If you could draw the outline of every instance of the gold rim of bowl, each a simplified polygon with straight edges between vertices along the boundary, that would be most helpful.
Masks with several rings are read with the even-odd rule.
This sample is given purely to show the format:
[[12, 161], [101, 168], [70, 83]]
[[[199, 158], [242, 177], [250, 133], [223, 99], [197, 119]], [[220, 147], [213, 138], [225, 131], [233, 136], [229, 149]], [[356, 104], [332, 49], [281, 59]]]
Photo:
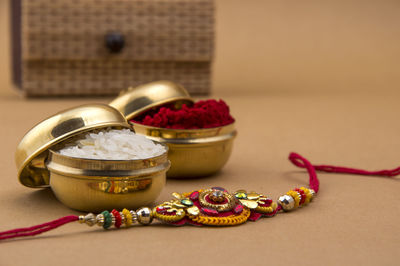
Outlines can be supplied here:
[[46, 164], [49, 170], [56, 173], [66, 175], [72, 178], [91, 180], [93, 179], [98, 180], [125, 180], [128, 178], [132, 179], [132, 177], [152, 174], [158, 172], [165, 171], [166, 168], [169, 168], [170, 163], [167, 156], [168, 154], [168, 146], [162, 143], [156, 143], [161, 145], [165, 148], [165, 152], [157, 156], [142, 159], [126, 160], [107, 160], [83, 158], [67, 156], [61, 154], [54, 150], [49, 150], [49, 158]]
[[215, 142], [224, 141], [228, 139], [236, 137], [237, 133], [234, 123], [219, 127], [198, 129], [180, 129], [162, 128], [144, 125], [139, 123], [131, 122], [130, 123], [137, 134], [141, 134], [161, 143], [166, 142], [169, 144], [207, 144]]
[[131, 129], [130, 125], [119, 111], [105, 104], [86, 104], [62, 111], [42, 121], [27, 132], [17, 147], [15, 155], [15, 159], [18, 172], [18, 178], [21, 184], [25, 186], [34, 188], [49, 187], [49, 172], [45, 165], [45, 161], [48, 155], [48, 150], [57, 144], [68, 139], [83, 133], [93, 130], [111, 127], [127, 128]]
[[109, 105], [117, 109], [129, 120], [150, 109], [159, 106], [170, 103], [174, 103], [178, 106], [185, 103], [191, 104], [195, 101], [190, 96], [186, 89], [182, 86], [173, 82], [163, 80], [144, 84], [137, 87], [131, 87], [121, 92], [119, 96], [109, 103]]

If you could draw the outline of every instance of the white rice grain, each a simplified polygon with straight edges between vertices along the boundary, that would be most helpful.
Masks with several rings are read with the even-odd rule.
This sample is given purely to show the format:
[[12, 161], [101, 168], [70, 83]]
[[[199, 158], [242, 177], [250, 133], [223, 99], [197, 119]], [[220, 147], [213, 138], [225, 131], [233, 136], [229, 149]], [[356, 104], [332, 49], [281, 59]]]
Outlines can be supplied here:
[[119, 130], [115, 129], [105, 130], [96, 133], [90, 133], [86, 134], [85, 138], [77, 141], [71, 147], [70, 145], [60, 150], [59, 153], [66, 156], [89, 159], [112, 160], [126, 160], [145, 159], [158, 156], [166, 152], [166, 150], [164, 146], [157, 144], [143, 136], [135, 134], [135, 133], [128, 129], [123, 129]]

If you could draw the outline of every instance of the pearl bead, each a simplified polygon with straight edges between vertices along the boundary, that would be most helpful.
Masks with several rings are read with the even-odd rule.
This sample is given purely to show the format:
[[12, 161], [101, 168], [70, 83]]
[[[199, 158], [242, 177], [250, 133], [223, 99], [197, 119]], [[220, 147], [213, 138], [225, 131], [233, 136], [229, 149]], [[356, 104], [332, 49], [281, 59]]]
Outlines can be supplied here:
[[281, 207], [282, 207], [284, 211], [289, 211], [293, 209], [295, 205], [295, 201], [294, 201], [293, 197], [292, 197], [288, 195], [284, 195], [280, 197], [279, 196], [278, 202]]
[[143, 225], [147, 225], [151, 223], [153, 219], [153, 214], [151, 209], [147, 207], [142, 207], [144, 208], [141, 208], [136, 211], [137, 217], [138, 222]]

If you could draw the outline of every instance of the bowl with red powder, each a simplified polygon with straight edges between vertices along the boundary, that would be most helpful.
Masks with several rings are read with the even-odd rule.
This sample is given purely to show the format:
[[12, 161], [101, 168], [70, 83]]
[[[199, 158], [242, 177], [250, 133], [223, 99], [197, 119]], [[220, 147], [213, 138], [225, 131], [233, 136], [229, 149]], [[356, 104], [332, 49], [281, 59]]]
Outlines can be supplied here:
[[171, 168], [167, 173], [167, 177], [174, 178], [189, 178], [207, 176], [216, 173], [225, 165], [229, 158], [232, 151], [233, 141], [237, 133], [234, 124], [235, 120], [230, 114], [229, 106], [222, 100], [216, 100], [212, 99], [195, 102], [191, 99], [193, 101], [179, 102], [173, 100], [168, 102], [165, 101], [159, 104], [153, 104], [144, 111], [134, 113], [133, 115], [125, 112], [123, 107], [118, 108], [131, 123], [136, 133], [144, 135], [153, 140], [166, 144], [169, 148], [168, 157], [171, 162]]
[[218, 100], [209, 99], [211, 100], [201, 100], [191, 105], [183, 104], [181, 108], [177, 108], [173, 105], [168, 105], [150, 110], [130, 120], [134, 123], [137, 123], [148, 126], [161, 128], [178, 129], [187, 129], [192, 130], [199, 129], [216, 128], [225, 126], [234, 123], [234, 120], [230, 114], [229, 106], [222, 100], [216, 101]]

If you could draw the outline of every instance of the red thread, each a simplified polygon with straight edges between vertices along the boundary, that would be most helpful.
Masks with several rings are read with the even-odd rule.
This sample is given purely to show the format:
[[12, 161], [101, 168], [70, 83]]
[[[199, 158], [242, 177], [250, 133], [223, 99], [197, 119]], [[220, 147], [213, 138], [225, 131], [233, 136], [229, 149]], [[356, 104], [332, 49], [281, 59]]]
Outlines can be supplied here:
[[370, 176], [394, 177], [400, 174], [400, 167], [393, 169], [389, 170], [369, 171], [364, 170], [360, 169], [336, 166], [326, 165], [312, 165], [308, 160], [296, 153], [291, 152], [289, 156], [289, 160], [298, 167], [302, 168], [306, 168], [309, 174], [309, 187], [317, 192], [319, 188], [319, 181], [316, 174], [316, 170], [318, 171], [334, 173], [341, 173], [363, 175]]
[[33, 236], [56, 228], [65, 224], [79, 220], [79, 216], [69, 215], [71, 216], [66, 216], [53, 221], [34, 226], [25, 228], [21, 228], [2, 232], [0, 232], [0, 240], [8, 239], [12, 238], [28, 236]]
[[306, 168], [309, 174], [309, 187], [315, 191], [317, 193], [319, 189], [319, 180], [318, 180], [314, 166], [306, 159], [298, 154], [291, 152], [289, 156], [289, 160], [295, 165], [302, 168]]

